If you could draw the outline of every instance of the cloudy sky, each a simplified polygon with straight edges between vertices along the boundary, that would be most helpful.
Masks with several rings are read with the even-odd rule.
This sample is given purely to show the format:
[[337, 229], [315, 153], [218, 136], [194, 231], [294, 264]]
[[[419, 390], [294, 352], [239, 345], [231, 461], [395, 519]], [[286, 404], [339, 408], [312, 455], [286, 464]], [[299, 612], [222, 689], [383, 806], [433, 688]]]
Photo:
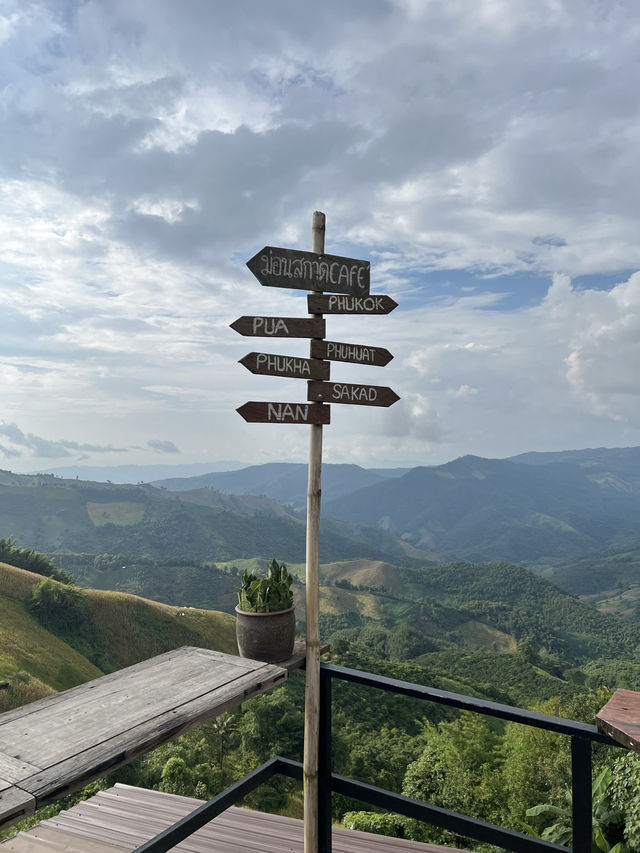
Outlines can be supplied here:
[[243, 339], [228, 327], [239, 314], [306, 315], [302, 292], [260, 287], [244, 263], [265, 244], [310, 250], [313, 210], [327, 215], [326, 252], [372, 260], [372, 292], [391, 294], [401, 306], [387, 317], [327, 317], [328, 339], [386, 346], [396, 357], [385, 369], [334, 363], [331, 379], [389, 385], [403, 398], [390, 409], [334, 405], [324, 439], [325, 460], [369, 465], [434, 464], [468, 453], [502, 457], [525, 451], [640, 444], [640, 47], [640, 6], [632, 0], [296, 0], [0, 0], [0, 467], [27, 472], [69, 464], [181, 463], [236, 459], [249, 463], [307, 458], [307, 427], [245, 424], [234, 409], [248, 400], [304, 401], [305, 381], [253, 376], [236, 362], [251, 349], [305, 356], [307, 341]]

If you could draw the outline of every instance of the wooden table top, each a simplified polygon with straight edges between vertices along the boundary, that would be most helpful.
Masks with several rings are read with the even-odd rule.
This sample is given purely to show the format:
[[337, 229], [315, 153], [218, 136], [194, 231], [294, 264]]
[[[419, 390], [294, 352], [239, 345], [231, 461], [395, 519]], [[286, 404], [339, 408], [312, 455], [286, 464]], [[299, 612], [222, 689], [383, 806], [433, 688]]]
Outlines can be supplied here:
[[191, 647], [180, 648], [0, 715], [0, 827], [14, 823], [41, 806], [53, 801], [195, 726], [228, 710], [286, 680], [290, 670], [303, 666], [305, 659], [304, 640], [297, 640], [293, 657], [284, 663], [272, 664], [249, 660], [215, 651]]
[[596, 717], [596, 724], [598, 729], [626, 747], [640, 753], [640, 692], [623, 689], [617, 689], [611, 699], [598, 713]]

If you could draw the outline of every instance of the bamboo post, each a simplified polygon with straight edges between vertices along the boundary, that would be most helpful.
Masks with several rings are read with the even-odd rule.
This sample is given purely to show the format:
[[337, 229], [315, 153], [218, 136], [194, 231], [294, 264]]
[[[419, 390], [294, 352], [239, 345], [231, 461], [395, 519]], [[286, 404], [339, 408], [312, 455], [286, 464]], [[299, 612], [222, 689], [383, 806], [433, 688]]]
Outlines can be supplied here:
[[[306, 659], [305, 716], [303, 771], [304, 815], [304, 853], [318, 853], [318, 791], [320, 675], [319, 596], [319, 561], [322, 449], [323, 428], [321, 424], [311, 424], [310, 431], [307, 508], [306, 549]], [[324, 253], [325, 214], [317, 211], [313, 214], [312, 231], [312, 251], [320, 254]]]

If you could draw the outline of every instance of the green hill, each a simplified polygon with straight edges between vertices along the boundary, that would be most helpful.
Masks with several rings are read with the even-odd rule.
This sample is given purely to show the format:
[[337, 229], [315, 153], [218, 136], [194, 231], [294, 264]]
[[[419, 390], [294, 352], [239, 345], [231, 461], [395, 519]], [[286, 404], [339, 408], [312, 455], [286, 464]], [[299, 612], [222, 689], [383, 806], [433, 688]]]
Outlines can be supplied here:
[[[52, 690], [62, 690], [122, 667], [183, 645], [192, 645], [236, 653], [234, 618], [228, 614], [166, 605], [122, 593], [91, 590], [71, 590], [80, 600], [81, 616], [76, 627], [60, 630], [54, 625], [45, 626], [29, 607], [34, 592], [45, 579], [39, 575], [0, 563], [0, 682], [4, 685], [0, 691], [0, 709], [29, 701]], [[68, 590], [72, 588], [51, 579], [46, 579], [54, 590]]]
[[[161, 561], [188, 561], [194, 563], [258, 556], [269, 559], [275, 556], [288, 562], [304, 560], [305, 550], [305, 522], [270, 501], [236, 497], [232, 500], [201, 492], [173, 493], [145, 485], [120, 485], [60, 479], [49, 475], [18, 475], [0, 470], [0, 534], [13, 537], [28, 548], [51, 554], [62, 552], [97, 554], [123, 554], [129, 559], [142, 556]], [[381, 556], [398, 561], [407, 557], [407, 547], [382, 530], [361, 530], [355, 525], [328, 520], [322, 531], [322, 549], [330, 559]]]

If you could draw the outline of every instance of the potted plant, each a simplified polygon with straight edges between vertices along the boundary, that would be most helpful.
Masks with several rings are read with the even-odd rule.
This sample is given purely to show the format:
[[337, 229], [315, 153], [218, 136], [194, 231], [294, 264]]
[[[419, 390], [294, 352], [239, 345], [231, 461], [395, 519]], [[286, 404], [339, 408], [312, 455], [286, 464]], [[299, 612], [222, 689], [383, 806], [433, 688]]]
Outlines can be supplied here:
[[293, 604], [292, 577], [288, 572], [286, 566], [273, 559], [269, 565], [267, 577], [261, 578], [245, 569], [242, 578], [242, 585], [238, 591], [238, 604], [235, 609], [237, 614], [236, 633], [239, 652], [242, 657], [271, 662], [278, 662], [290, 657], [293, 650], [295, 634], [295, 612]]

